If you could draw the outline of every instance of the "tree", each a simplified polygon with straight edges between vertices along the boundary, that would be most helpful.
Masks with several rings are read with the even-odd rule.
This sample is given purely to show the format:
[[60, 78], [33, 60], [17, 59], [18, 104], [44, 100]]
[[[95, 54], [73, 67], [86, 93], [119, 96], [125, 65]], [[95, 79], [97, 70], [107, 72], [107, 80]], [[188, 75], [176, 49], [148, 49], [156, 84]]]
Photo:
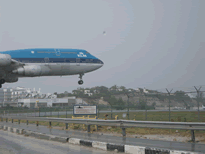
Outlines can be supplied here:
[[121, 96], [118, 100], [115, 108], [118, 110], [122, 110], [125, 109], [125, 103], [122, 99]]

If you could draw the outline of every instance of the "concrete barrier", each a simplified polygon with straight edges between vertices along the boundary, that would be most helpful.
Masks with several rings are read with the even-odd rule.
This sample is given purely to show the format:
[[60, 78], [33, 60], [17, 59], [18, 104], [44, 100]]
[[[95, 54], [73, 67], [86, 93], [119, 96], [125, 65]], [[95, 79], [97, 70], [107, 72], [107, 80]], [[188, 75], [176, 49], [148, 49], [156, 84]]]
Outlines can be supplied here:
[[80, 140], [80, 145], [91, 147], [92, 147], [92, 141], [86, 140]]
[[138, 146], [126, 145], [125, 146], [125, 153], [133, 154], [137, 154], [135, 153], [140, 154], [145, 154], [145, 147]]
[[8, 127], [8, 131], [11, 132], [13, 132], [13, 128], [12, 127]]
[[112, 144], [114, 143], [108, 143], [107, 146], [107, 150], [112, 151], [117, 150], [117, 152], [124, 152], [124, 145]]
[[50, 136], [46, 134], [36, 132], [34, 133], [36, 138], [41, 139], [50, 140]]
[[69, 138], [69, 143], [74, 144], [80, 145], [80, 139], [74, 138]]
[[199, 154], [194, 152], [193, 152], [179, 151], [172, 150], [171, 149], [170, 154]]
[[153, 154], [151, 153], [157, 153], [170, 154], [170, 150], [166, 149], [153, 148], [147, 147], [145, 149], [145, 154], [151, 154], [149, 153]]
[[64, 137], [54, 136], [49, 135], [49, 140], [54, 141], [65, 143], [68, 142], [69, 138], [68, 137]]
[[6, 131], [7, 131], [8, 127], [4, 125], [3, 130]]
[[25, 129], [17, 129], [16, 133], [21, 134], [23, 134], [23, 130]]
[[17, 133], [17, 128], [13, 128], [13, 133]]
[[107, 144], [108, 143], [104, 142], [93, 141], [92, 143], [92, 147], [104, 150], [107, 150]]

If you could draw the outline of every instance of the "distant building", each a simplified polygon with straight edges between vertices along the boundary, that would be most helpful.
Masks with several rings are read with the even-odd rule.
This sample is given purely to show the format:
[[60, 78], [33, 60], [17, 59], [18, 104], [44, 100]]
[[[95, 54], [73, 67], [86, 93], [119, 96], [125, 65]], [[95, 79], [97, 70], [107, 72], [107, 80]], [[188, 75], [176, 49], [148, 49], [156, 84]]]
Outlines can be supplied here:
[[76, 100], [76, 104], [83, 104], [87, 105], [88, 103], [83, 100], [84, 99], [78, 98]]
[[91, 90], [84, 90], [84, 94], [86, 94], [90, 96], [94, 94], [89, 91]]
[[18, 103], [19, 101], [17, 100], [24, 100], [24, 99], [28, 101], [28, 99], [53, 99], [57, 98], [57, 95], [51, 94], [49, 93], [45, 94], [41, 94], [41, 90], [40, 87], [38, 91], [35, 90], [35, 88], [31, 89], [32, 88], [16, 87], [14, 88], [4, 88], [0, 90], [0, 107], [8, 105], [16, 107], [19, 106]]
[[18, 102], [18, 106], [22, 106], [25, 107], [25, 106], [29, 108], [44, 107], [59, 107], [72, 106], [76, 104], [76, 97], [67, 97], [63, 98], [59, 98], [45, 99], [28, 99], [30, 98], [26, 99], [19, 99]]
[[143, 92], [145, 93], [149, 93], [144, 87]]

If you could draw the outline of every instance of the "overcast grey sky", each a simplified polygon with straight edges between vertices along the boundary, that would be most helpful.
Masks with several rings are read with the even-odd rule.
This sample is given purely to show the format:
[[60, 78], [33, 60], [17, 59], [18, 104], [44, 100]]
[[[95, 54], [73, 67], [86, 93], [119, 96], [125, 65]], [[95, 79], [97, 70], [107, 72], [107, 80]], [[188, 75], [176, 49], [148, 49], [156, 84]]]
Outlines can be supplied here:
[[[11, 1], [2, 0], [0, 3], [0, 50], [3, 51], [15, 49], [30, 48], [76, 48], [84, 49], [100, 59], [104, 62], [104, 66], [96, 71], [87, 74], [83, 77], [84, 83], [82, 86], [78, 86], [78, 75], [71, 76], [55, 77], [20, 78], [17, 83], [11, 83], [3, 85], [5, 87], [12, 87], [19, 86], [31, 88], [42, 88], [42, 92], [62, 92], [66, 91], [70, 92], [78, 87], [84, 87], [105, 86], [110, 87], [115, 84], [131, 88], [144, 87], [151, 89], [156, 89], [180, 87], [191, 87], [195, 85], [205, 85], [205, 72], [204, 74], [205, 58], [205, 17], [205, 0], [104, 0], [42, 0], [29, 1], [25, 0]], [[103, 31], [106, 31], [107, 35], [103, 35]]]

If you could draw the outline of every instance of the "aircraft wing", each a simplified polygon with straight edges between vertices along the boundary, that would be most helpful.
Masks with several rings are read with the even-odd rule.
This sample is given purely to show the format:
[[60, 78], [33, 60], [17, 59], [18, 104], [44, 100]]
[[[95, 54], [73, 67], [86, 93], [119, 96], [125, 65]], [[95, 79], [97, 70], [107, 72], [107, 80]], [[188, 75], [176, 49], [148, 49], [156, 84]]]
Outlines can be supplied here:
[[11, 63], [15, 65], [24, 66], [25, 64], [21, 62], [17, 61], [13, 59], [11, 59]]

